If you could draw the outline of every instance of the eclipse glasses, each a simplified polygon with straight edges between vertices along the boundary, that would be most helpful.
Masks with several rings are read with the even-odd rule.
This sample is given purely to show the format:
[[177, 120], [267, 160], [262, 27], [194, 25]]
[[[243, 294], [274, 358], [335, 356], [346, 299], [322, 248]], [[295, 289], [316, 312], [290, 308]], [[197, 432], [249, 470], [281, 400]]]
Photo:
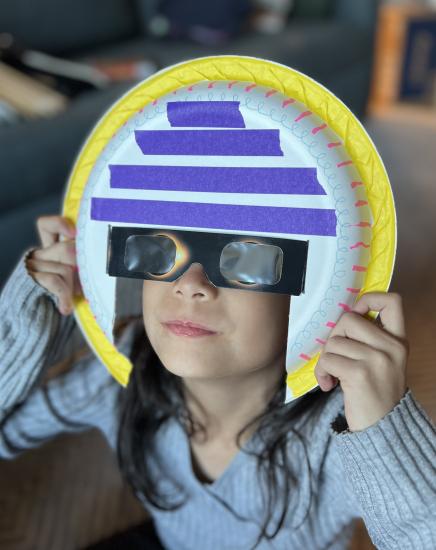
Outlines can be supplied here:
[[190, 231], [162, 228], [108, 226], [107, 272], [109, 276], [133, 278], [166, 282], [172, 282], [179, 278], [193, 262], [197, 262], [202, 265], [210, 282], [216, 286], [221, 287], [266, 292], [272, 292], [298, 296], [304, 291], [308, 246], [308, 241], [236, 234], [196, 231]]

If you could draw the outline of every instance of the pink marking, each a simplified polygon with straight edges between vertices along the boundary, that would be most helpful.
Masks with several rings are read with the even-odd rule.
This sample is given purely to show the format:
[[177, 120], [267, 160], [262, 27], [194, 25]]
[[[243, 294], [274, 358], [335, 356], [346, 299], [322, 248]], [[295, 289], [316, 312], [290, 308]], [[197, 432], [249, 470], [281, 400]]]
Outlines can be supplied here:
[[282, 104], [282, 108], [286, 107], [286, 106], [295, 102], [295, 99], [291, 98], [287, 98], [289, 99], [284, 100]]
[[354, 294], [358, 294], [360, 291], [360, 289], [359, 288], [355, 288], [347, 287], [347, 289], [346, 290]]
[[368, 201], [363, 200], [359, 200], [357, 201], [356, 201], [354, 205], [356, 206], [354, 207], [360, 207], [368, 204]]
[[354, 249], [360, 247], [369, 248], [370, 245], [363, 243], [365, 242], [360, 241], [356, 243], [355, 244], [350, 246], [350, 249]]
[[152, 103], [152, 105], [156, 105], [158, 101], [158, 99], [155, 99]]
[[306, 354], [303, 353], [299, 355], [299, 357], [307, 361], [311, 360], [311, 357]]
[[208, 89], [214, 88], [213, 87], [216, 82], [212, 81], [214, 82], [210, 82], [208, 85]]
[[354, 271], [363, 272], [367, 271], [367, 267], [362, 266], [358, 265], [353, 265], [352, 270]]
[[363, 185], [363, 182], [359, 181], [354, 181], [351, 183], [351, 187], [354, 188], [358, 186]]
[[144, 109], [142, 108], [137, 112], [142, 113]]
[[267, 96], [267, 98], [276, 93], [277, 93], [277, 90], [272, 90], [268, 91], [265, 95], [266, 98]]
[[294, 122], [298, 122], [302, 119], [312, 114], [312, 112], [310, 111], [306, 111], [302, 113], [294, 120]]
[[328, 144], [328, 148], [332, 148], [335, 147], [340, 146], [343, 144], [340, 142], [332, 142]]
[[328, 321], [326, 324], [326, 326], [330, 328], [334, 328], [336, 325], [336, 323], [332, 321]]
[[338, 306], [341, 307], [344, 311], [349, 312], [351, 311], [351, 309], [347, 304], [343, 303], [338, 303]]
[[352, 224], [352, 226], [361, 227], [371, 227], [371, 226], [370, 222], [363, 221], [361, 222], [360, 222], [356, 224]]
[[348, 165], [353, 164], [353, 161], [351, 160], [347, 160], [349, 161], [344, 161], [340, 163], [337, 164], [337, 166], [338, 168], [344, 166]]
[[257, 86], [256, 84], [252, 84], [248, 86], [245, 89], [246, 92], [249, 92], [250, 91]]
[[192, 85], [186, 89], [189, 91], [192, 92], [193, 90], [194, 85]]
[[233, 85], [237, 84], [239, 82], [237, 81], [233, 81], [228, 84], [228, 89], [231, 89]]
[[319, 338], [314, 339], [319, 343], [323, 345], [327, 344], [326, 343], [326, 340], [321, 339]]
[[320, 131], [326, 128], [327, 128], [327, 123], [326, 125], [325, 123], [320, 126], [312, 129], [312, 134], [314, 135]]

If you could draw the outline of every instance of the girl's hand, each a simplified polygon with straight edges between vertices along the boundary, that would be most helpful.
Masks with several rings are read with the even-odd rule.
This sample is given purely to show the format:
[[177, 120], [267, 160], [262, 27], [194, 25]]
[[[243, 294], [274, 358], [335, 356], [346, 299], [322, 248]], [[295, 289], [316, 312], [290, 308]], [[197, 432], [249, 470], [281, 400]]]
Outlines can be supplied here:
[[[77, 271], [75, 241], [76, 231], [73, 224], [66, 217], [56, 216], [43, 216], [38, 218], [36, 224], [42, 246], [34, 250], [27, 256], [26, 267], [29, 273], [37, 283], [58, 297], [59, 301], [59, 310], [61, 314], [68, 315], [73, 311], [73, 294], [81, 294], [81, 289]], [[67, 240], [59, 241], [62, 234]]]
[[[315, 375], [322, 390], [329, 391], [339, 382], [344, 394], [345, 415], [350, 431], [363, 430], [377, 422], [395, 407], [407, 391], [406, 380], [406, 369], [409, 347], [405, 334], [405, 325], [401, 295], [394, 293], [372, 292], [363, 295], [350, 312], [344, 313], [332, 331], [322, 351], [315, 369]], [[379, 312], [379, 326], [364, 316], [370, 310]]]

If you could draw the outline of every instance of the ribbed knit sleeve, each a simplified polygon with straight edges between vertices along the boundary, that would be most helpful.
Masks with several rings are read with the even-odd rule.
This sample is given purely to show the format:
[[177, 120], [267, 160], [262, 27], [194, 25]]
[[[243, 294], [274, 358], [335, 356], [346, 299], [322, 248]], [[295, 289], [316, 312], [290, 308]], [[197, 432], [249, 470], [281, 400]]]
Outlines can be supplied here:
[[331, 425], [330, 429], [348, 481], [361, 506], [363, 519], [371, 539], [379, 550], [427, 550], [436, 548], [436, 428], [432, 421], [413, 395], [409, 388], [402, 399], [388, 414], [373, 425], [362, 431], [350, 432], [343, 415], [339, 415]]
[[60, 314], [55, 305], [56, 297], [41, 286], [27, 273], [24, 260], [31, 249], [24, 253], [7, 282], [0, 296], [0, 422], [16, 404], [24, 401], [32, 388], [38, 385], [46, 366], [53, 364], [69, 337], [75, 325], [75, 321], [72, 315], [65, 317]]

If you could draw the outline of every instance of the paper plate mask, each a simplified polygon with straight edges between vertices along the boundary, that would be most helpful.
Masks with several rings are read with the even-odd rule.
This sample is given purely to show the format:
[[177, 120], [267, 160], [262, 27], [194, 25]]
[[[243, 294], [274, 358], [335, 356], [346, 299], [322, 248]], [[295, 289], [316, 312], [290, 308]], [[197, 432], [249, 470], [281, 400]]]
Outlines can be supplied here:
[[[113, 324], [123, 307], [119, 299], [122, 285], [130, 281], [140, 291], [144, 278], [169, 282], [176, 279], [194, 262], [201, 262], [211, 282], [217, 286], [255, 291], [279, 292], [291, 295], [286, 363], [287, 377], [286, 403], [317, 387], [314, 370], [320, 349], [343, 312], [348, 311], [363, 292], [388, 290], [394, 263], [396, 244], [395, 209], [388, 176], [376, 148], [358, 120], [338, 98], [308, 76], [280, 64], [252, 57], [218, 56], [191, 60], [162, 70], [133, 88], [108, 110], [92, 132], [75, 162], [65, 197], [63, 214], [75, 221], [78, 231], [76, 243], [80, 278], [85, 298], [76, 301], [75, 316], [92, 348], [120, 384], [127, 385], [132, 364], [113, 344]], [[140, 293], [134, 300], [141, 305]]]

